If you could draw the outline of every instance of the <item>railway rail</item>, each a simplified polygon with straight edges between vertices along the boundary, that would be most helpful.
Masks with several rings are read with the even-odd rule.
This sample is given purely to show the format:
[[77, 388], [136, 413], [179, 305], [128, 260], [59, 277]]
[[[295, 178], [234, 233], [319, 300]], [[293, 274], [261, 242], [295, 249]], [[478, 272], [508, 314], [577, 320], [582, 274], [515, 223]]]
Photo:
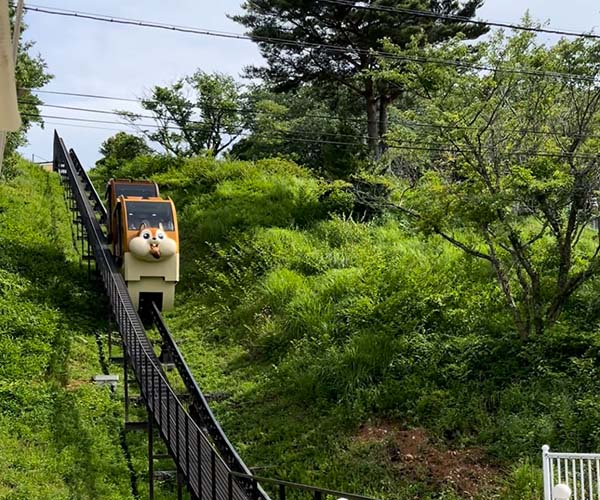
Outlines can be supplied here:
[[[95, 262], [95, 271], [100, 276], [109, 301], [112, 315], [120, 332], [123, 351], [126, 426], [143, 427], [148, 431], [149, 498], [154, 499], [154, 431], [159, 432], [177, 469], [178, 498], [183, 498], [183, 487], [187, 488], [192, 500], [271, 500], [267, 494], [236, 452], [211, 411], [206, 398], [196, 383], [155, 303], [145, 305], [144, 315], [155, 325], [162, 338], [162, 356], [175, 366], [187, 392], [184, 398], [176, 393], [165, 372], [161, 359], [156, 355], [154, 346], [147, 336], [144, 324], [130, 298], [125, 281], [117, 269], [107, 245], [101, 225], [106, 223], [107, 213], [102, 201], [73, 149], [67, 150], [64, 142], [55, 130], [54, 139], [53, 169], [60, 174], [67, 189], [69, 203], [74, 215], [73, 222], [77, 225], [76, 237], [81, 240], [81, 253], [91, 272], [91, 261]], [[279, 499], [285, 500], [288, 489], [309, 492], [314, 500], [322, 500], [329, 496], [343, 497], [350, 500], [374, 500], [367, 497], [272, 479], [262, 479], [260, 481], [276, 485]], [[148, 422], [128, 422], [128, 391], [130, 370], [132, 372], [148, 414]]]

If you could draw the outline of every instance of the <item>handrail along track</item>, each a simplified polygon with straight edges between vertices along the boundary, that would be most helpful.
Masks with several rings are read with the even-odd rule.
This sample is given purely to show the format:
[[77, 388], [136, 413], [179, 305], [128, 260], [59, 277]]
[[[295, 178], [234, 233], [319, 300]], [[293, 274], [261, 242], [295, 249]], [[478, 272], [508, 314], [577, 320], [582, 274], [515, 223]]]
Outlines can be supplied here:
[[69, 188], [76, 209], [79, 213], [78, 221], [82, 226], [82, 254], [85, 235], [96, 264], [96, 270], [102, 279], [110, 305], [121, 335], [126, 379], [129, 365], [132, 369], [148, 412], [150, 495], [153, 499], [152, 464], [152, 437], [155, 424], [177, 467], [178, 484], [181, 477], [194, 500], [271, 500], [258, 481], [277, 485], [279, 500], [287, 500], [287, 488], [312, 493], [313, 500], [324, 500], [327, 496], [342, 497], [352, 500], [375, 500], [369, 497], [278, 480], [254, 476], [236, 452], [217, 421], [176, 344], [156, 305], [152, 303], [144, 312], [149, 315], [161, 336], [163, 343], [175, 365], [191, 400], [188, 410], [170, 384], [129, 295], [125, 281], [116, 268], [112, 256], [105, 243], [105, 236], [99, 224], [107, 222], [107, 210], [73, 149], [68, 151], [63, 141], [55, 130], [53, 165]]
[[[150, 310], [150, 315], [163, 341], [163, 346], [167, 348], [182, 380], [192, 400], [192, 404], [190, 408], [190, 413], [198, 425], [206, 429], [218, 451], [229, 466], [233, 471], [244, 474], [250, 474], [250, 471], [239, 456], [222, 429], [211, 410], [206, 398], [200, 389], [195, 380], [176, 343], [173, 338], [169, 329], [164, 321], [156, 304], [152, 303]], [[261, 489], [261, 497], [268, 498]]]
[[[96, 263], [96, 268], [102, 279], [123, 342], [125, 362], [130, 364], [148, 411], [150, 431], [155, 424], [177, 466], [178, 470], [194, 499], [201, 499], [207, 496], [213, 500], [247, 500], [250, 496], [240, 482], [231, 480], [230, 467], [221, 457], [211, 441], [188, 411], [171, 386], [129, 296], [125, 282], [115, 266], [111, 254], [104, 244], [104, 235], [100, 227], [99, 219], [106, 216], [106, 212], [96, 191], [73, 151], [68, 152], [62, 140], [55, 131], [54, 144], [54, 169], [59, 172], [69, 186]], [[249, 472], [235, 453], [238, 462], [234, 468], [242, 468], [241, 472]], [[263, 493], [263, 498], [269, 498]]]
[[[209, 435], [220, 454], [232, 470], [244, 474], [251, 474], [249, 470], [232, 445], [216, 419], [204, 395], [197, 384], [190, 370], [174, 340], [168, 327], [156, 305], [152, 304], [149, 311], [150, 316], [163, 341], [163, 346], [167, 347], [180, 376], [192, 400], [192, 405], [190, 409], [190, 414], [197, 424], [207, 430]], [[85, 188], [88, 192], [94, 209], [100, 216], [100, 223], [107, 220], [107, 211], [100, 196], [88, 177], [74, 150], [70, 148], [69, 153], [78, 174], [84, 178]], [[267, 495], [262, 495], [265, 499]]]

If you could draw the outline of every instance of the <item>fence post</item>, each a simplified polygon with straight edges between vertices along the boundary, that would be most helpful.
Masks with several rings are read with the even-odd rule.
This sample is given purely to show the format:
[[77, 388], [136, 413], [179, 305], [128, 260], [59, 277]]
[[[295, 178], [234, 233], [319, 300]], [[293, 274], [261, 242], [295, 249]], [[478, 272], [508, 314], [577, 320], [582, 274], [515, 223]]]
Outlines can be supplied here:
[[543, 445], [542, 448], [543, 472], [544, 494], [544, 500], [552, 500], [552, 479], [550, 476], [550, 464], [549, 451], [550, 449], [548, 445]]

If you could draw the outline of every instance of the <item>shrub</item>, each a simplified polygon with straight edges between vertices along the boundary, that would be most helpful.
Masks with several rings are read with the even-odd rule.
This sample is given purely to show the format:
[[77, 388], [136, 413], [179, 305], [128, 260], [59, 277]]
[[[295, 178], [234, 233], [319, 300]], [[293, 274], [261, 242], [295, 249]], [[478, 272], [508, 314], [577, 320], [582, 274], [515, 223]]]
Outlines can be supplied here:
[[[490, 456], [513, 469], [514, 484], [503, 486], [507, 498], [532, 498], [539, 493], [536, 468], [541, 444], [548, 443], [555, 449], [597, 451], [600, 446], [597, 361], [600, 350], [596, 332], [600, 318], [597, 306], [600, 280], [591, 280], [573, 297], [560, 323], [541, 336], [519, 342], [490, 267], [451, 246], [438, 237], [411, 234], [401, 217], [383, 210], [389, 195], [389, 184], [373, 177], [354, 182], [378, 198], [377, 210], [358, 217], [353, 189], [348, 183], [323, 183], [292, 163], [280, 159], [256, 163], [223, 161], [202, 157], [154, 177], [178, 203], [182, 233], [182, 280], [178, 291], [186, 296], [172, 318], [185, 328], [182, 334], [191, 345], [189, 355], [203, 358], [195, 364], [209, 385], [221, 375], [236, 396], [216, 408], [253, 444], [301, 451], [280, 458], [286, 471], [299, 471], [293, 457], [311, 462], [311, 445], [331, 472], [335, 467], [305, 413], [311, 412], [344, 422], [338, 427], [331, 423], [329, 441], [342, 442], [367, 418], [391, 419], [405, 426], [425, 426], [437, 441], [453, 447], [483, 445]], [[281, 425], [278, 445], [265, 428], [275, 421]], [[294, 412], [291, 425], [273, 415]], [[217, 359], [212, 367], [204, 357], [209, 350]], [[337, 456], [344, 456], [345, 449], [336, 449]], [[453, 493], [437, 492], [450, 498]]]

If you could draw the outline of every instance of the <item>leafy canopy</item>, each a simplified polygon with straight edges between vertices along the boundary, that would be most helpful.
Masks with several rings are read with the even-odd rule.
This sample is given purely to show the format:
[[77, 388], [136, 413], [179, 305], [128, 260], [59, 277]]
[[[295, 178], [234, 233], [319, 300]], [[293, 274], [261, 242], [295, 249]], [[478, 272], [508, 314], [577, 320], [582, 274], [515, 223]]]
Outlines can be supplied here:
[[403, 93], [403, 89], [380, 78], [375, 78], [371, 72], [381, 66], [376, 52], [383, 49], [383, 40], [386, 39], [403, 48], [418, 34], [425, 34], [421, 39], [424, 43], [436, 44], [461, 33], [468, 39], [476, 38], [487, 31], [486, 27], [462, 22], [443, 22], [432, 17], [419, 17], [384, 10], [388, 8], [406, 7], [471, 18], [482, 4], [483, 0], [469, 0], [465, 2], [388, 0], [346, 1], [339, 3], [325, 1], [254, 0], [243, 3], [244, 14], [231, 17], [247, 28], [250, 36], [256, 41], [267, 64], [265, 67], [248, 67], [247, 72], [250, 77], [262, 78], [278, 91], [287, 91], [308, 85], [336, 87], [343, 85], [362, 100], [367, 119], [364, 123], [372, 150], [382, 149], [382, 142], [387, 129], [387, 108]]
[[171, 155], [187, 157], [201, 155], [207, 152], [217, 155], [226, 149], [237, 139], [244, 129], [244, 103], [242, 87], [230, 76], [218, 73], [209, 74], [199, 70], [192, 75], [182, 79], [169, 86], [155, 86], [150, 96], [142, 100], [142, 107], [151, 112], [156, 123], [156, 128], [147, 129], [136, 123], [142, 118], [137, 113], [121, 112], [123, 116], [136, 126], [139, 131], [151, 141], [158, 143]]
[[118, 173], [126, 163], [131, 161], [140, 156], [146, 156], [152, 154], [152, 149], [148, 146], [143, 138], [124, 132], [119, 132], [103, 142], [99, 150], [103, 157], [97, 161], [94, 170], [95, 178], [101, 178], [105, 182], [112, 177], [118, 176]]
[[525, 338], [532, 332], [540, 333], [559, 318], [567, 301], [578, 288], [600, 270], [600, 243], [588, 224], [597, 215], [595, 201], [600, 185], [599, 155], [600, 95], [600, 63], [597, 57], [600, 44], [583, 39], [561, 40], [552, 47], [543, 46], [530, 32], [508, 36], [499, 31], [486, 43], [474, 49], [456, 41], [439, 48], [420, 49], [418, 42], [406, 49], [388, 46], [399, 54], [418, 54], [430, 58], [476, 62], [476, 68], [463, 65], [410, 64], [407, 71], [399, 71], [388, 65], [385, 76], [408, 88], [415, 105], [410, 111], [399, 111], [390, 138], [399, 148], [389, 154], [395, 162], [413, 173], [414, 188], [406, 197], [407, 206], [422, 230], [436, 233], [473, 256], [486, 260], [491, 264], [521, 336]]
[[283, 94], [273, 92], [263, 86], [256, 86], [248, 95], [251, 111], [248, 117], [247, 126], [250, 133], [232, 147], [232, 155], [244, 160], [255, 160], [271, 157], [275, 155], [288, 158], [323, 176], [331, 178], [346, 178], [360, 169], [366, 162], [367, 158], [365, 145], [359, 140], [363, 130], [361, 120], [356, 119], [356, 98], [344, 88], [340, 89], [333, 95], [319, 91], [315, 88], [306, 87]]

